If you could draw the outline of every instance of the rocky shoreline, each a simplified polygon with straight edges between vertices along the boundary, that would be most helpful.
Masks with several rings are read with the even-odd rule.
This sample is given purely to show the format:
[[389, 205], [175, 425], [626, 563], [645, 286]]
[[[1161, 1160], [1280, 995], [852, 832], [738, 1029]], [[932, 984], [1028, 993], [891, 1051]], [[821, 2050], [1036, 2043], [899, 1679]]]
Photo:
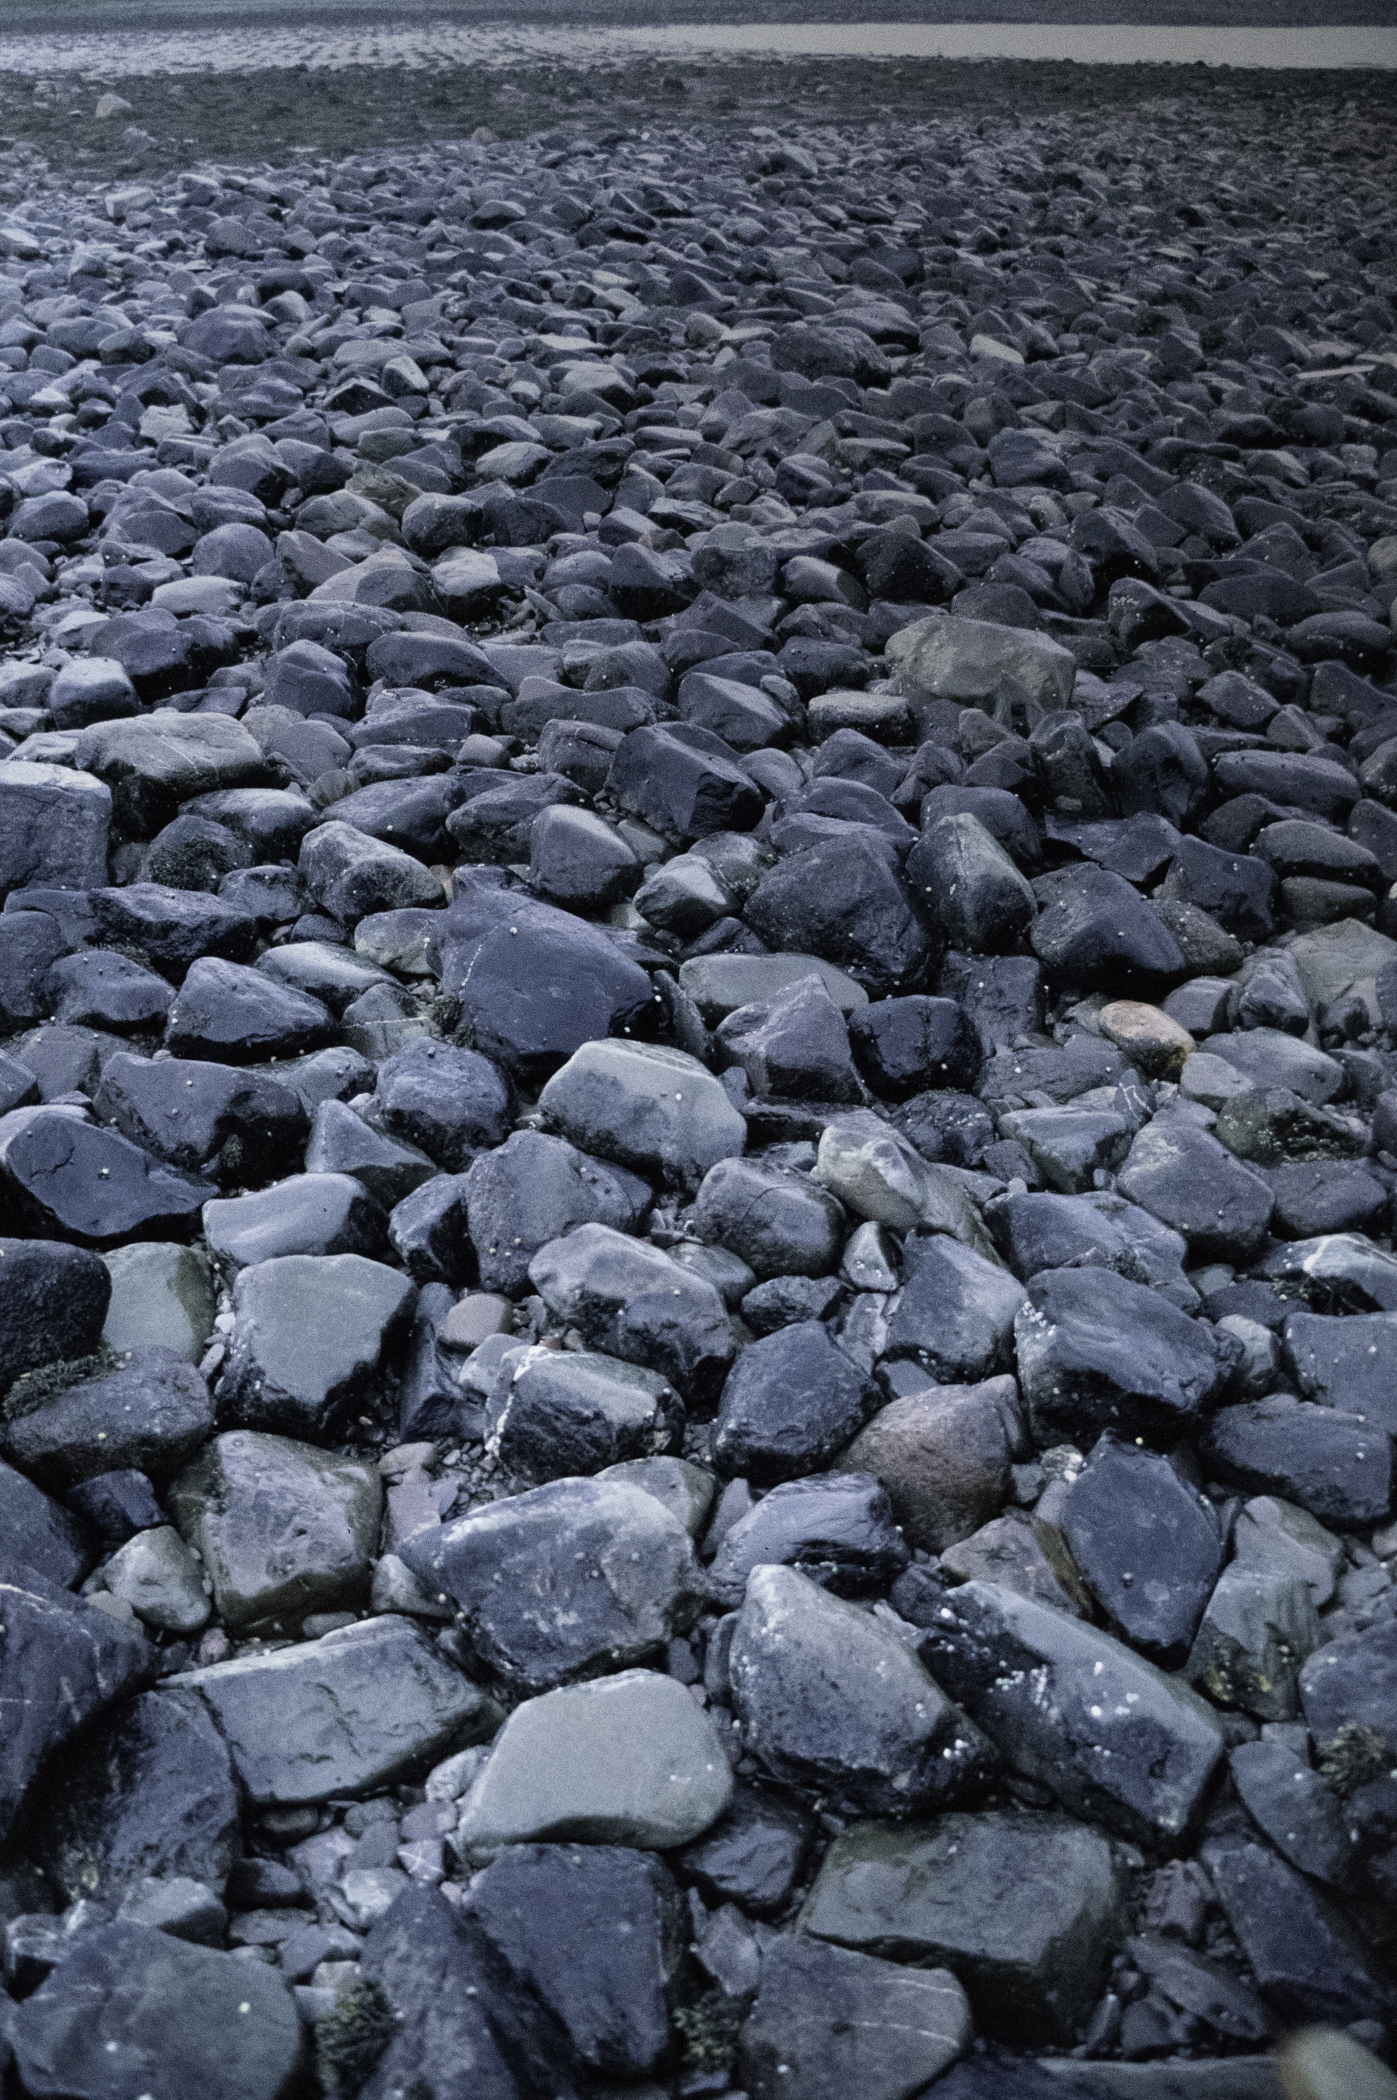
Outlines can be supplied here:
[[1113, 108], [1001, 70], [940, 68], [941, 105], [816, 122], [793, 66], [782, 123], [677, 122], [679, 89], [496, 137], [191, 165], [142, 106], [84, 114], [61, 166], [14, 142], [0, 170], [0, 1513], [0, 1880], [7, 2091], [93, 2100], [603, 2100], [1085, 2100], [1321, 2100], [1394, 2091], [1397, 1834], [1397, 1255], [1397, 240], [1390, 131], [1372, 83], [1143, 83]]

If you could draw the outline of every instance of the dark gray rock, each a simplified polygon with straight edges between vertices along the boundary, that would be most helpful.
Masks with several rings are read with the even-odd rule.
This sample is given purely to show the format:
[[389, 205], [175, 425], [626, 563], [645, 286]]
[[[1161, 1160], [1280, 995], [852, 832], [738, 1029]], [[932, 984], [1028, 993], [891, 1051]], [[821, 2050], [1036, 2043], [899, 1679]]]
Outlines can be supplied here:
[[0, 785], [0, 829], [6, 842], [0, 865], [0, 890], [11, 892], [41, 885], [84, 890], [97, 887], [107, 880], [108, 836], [112, 818], [112, 794], [105, 782], [84, 769], [10, 759]]
[[188, 1877], [220, 1893], [241, 1850], [240, 1803], [227, 1747], [210, 1717], [165, 1691], [143, 1692], [57, 1754], [32, 1790], [27, 1825], [33, 1855], [68, 1901], [91, 1898], [113, 1908], [147, 1877]]
[[420, 1626], [397, 1614], [383, 1614], [299, 1644], [259, 1653], [254, 1647], [234, 1660], [181, 1674], [176, 1695], [196, 1712], [210, 1713], [229, 1750], [240, 1787], [257, 1806], [294, 1806], [377, 1789], [428, 1767], [448, 1753], [488, 1739], [499, 1725], [500, 1708], [443, 1656]]
[[1183, 1661], [1222, 1565], [1225, 1543], [1217, 1515], [1207, 1500], [1168, 1459], [1108, 1434], [1097, 1442], [1084, 1469], [1068, 1487], [1059, 1522], [1075, 1562], [1114, 1631], [1166, 1668]]
[[157, 974], [112, 951], [95, 949], [60, 959], [48, 973], [45, 990], [49, 1013], [59, 1024], [95, 1027], [122, 1033], [162, 1027], [175, 994], [167, 982]]
[[974, 813], [935, 815], [906, 861], [905, 878], [924, 916], [932, 923], [947, 946], [977, 953], [999, 954], [1018, 947], [1034, 922], [1036, 903], [1033, 888], [1000, 842]]
[[686, 1051], [650, 1044], [595, 1041], [582, 1044], [546, 1084], [539, 1097], [540, 1114], [582, 1149], [618, 1160], [633, 1169], [647, 1171], [668, 1185], [694, 1191], [717, 1162], [739, 1156], [746, 1142], [746, 1124], [716, 1077]]
[[535, 1082], [554, 1070], [583, 1043], [635, 1027], [652, 998], [648, 976], [599, 931], [571, 914], [530, 898], [472, 883], [442, 914], [439, 942], [441, 991], [459, 1006], [462, 1038], [511, 1073]]
[[965, 1008], [954, 1000], [914, 996], [873, 1003], [850, 1018], [849, 1036], [859, 1068], [875, 1093], [886, 1099], [902, 1101], [924, 1090], [946, 1088], [973, 1090], [983, 1062], [979, 1036]]
[[216, 1387], [221, 1419], [233, 1426], [328, 1438], [352, 1409], [361, 1410], [378, 1398], [387, 1360], [410, 1322], [417, 1289], [407, 1277], [356, 1254], [330, 1255], [291, 1255], [258, 1262], [240, 1271], [234, 1287], [234, 1321], [229, 1355]]
[[57, 1107], [16, 1109], [0, 1123], [0, 1192], [14, 1220], [38, 1237], [60, 1236], [89, 1247], [113, 1247], [131, 1239], [184, 1240], [195, 1234], [202, 1204], [217, 1193], [212, 1183], [168, 1166], [114, 1131], [100, 1129]]
[[823, 1276], [837, 1265], [843, 1244], [845, 1219], [838, 1201], [807, 1176], [755, 1160], [726, 1159], [711, 1167], [700, 1185], [692, 1213], [694, 1229], [705, 1242], [719, 1244], [740, 1258], [760, 1280], [789, 1275]]
[[771, 1000], [740, 1007], [723, 1019], [716, 1032], [721, 1060], [742, 1070], [755, 1094], [827, 1101], [860, 1100], [862, 1091], [851, 1055], [849, 1032], [842, 1013], [818, 976], [812, 974], [779, 991]]
[[1174, 937], [1153, 910], [1123, 878], [1088, 863], [1038, 878], [1032, 886], [1038, 909], [1031, 933], [1033, 947], [1051, 981], [1061, 985], [1117, 993], [1158, 988], [1186, 975], [1185, 959]]
[[375, 1468], [286, 1439], [247, 1431], [232, 1431], [215, 1438], [172, 1484], [168, 1498], [171, 1514], [188, 1544], [199, 1553], [221, 1621], [236, 1633], [285, 1631], [299, 1626], [307, 1614], [360, 1609], [368, 1597], [371, 1557], [377, 1549], [383, 1498], [382, 1482]]
[[334, 1023], [323, 1003], [274, 981], [263, 972], [214, 958], [194, 962], [171, 1008], [165, 1032], [165, 1043], [176, 1055], [248, 1064], [270, 1057], [296, 1056], [320, 1048], [334, 1038]]
[[383, 1252], [385, 1225], [383, 1210], [360, 1181], [350, 1174], [298, 1173], [252, 1194], [208, 1202], [204, 1210], [204, 1232], [210, 1249], [228, 1268], [240, 1268], [294, 1254], [325, 1256], [349, 1253], [373, 1256]]
[[911, 1232], [903, 1245], [903, 1287], [889, 1309], [887, 1355], [916, 1361], [932, 1381], [944, 1384], [973, 1383], [1007, 1367], [1012, 1358], [1015, 1321], [1028, 1303], [1023, 1287], [1007, 1270], [941, 1232]]
[[1209, 1133], [1176, 1117], [1150, 1124], [1135, 1137], [1116, 1180], [1120, 1193], [1184, 1236], [1193, 1261], [1244, 1260], [1264, 1244], [1275, 1196], [1262, 1175], [1244, 1165]]
[[1028, 1284], [1028, 1303], [1016, 1320], [1018, 1373], [1036, 1437], [1042, 1442], [1083, 1440], [1105, 1429], [1160, 1440], [1188, 1431], [1217, 1388], [1231, 1361], [1213, 1330], [1190, 1319], [1155, 1292], [1104, 1269], [1056, 1269], [1040, 1273]]
[[947, 1971], [911, 1969], [794, 1935], [782, 1938], [764, 1959], [761, 1991], [740, 2038], [739, 2072], [754, 2100], [838, 2100], [839, 2095], [857, 2091], [868, 2100], [903, 2100], [932, 2081], [967, 2048], [974, 2023], [962, 1988]]
[[94, 1537], [75, 1512], [52, 1500], [18, 1470], [0, 1460], [0, 1529], [5, 1539], [7, 1556], [62, 1588], [75, 1587], [97, 1558]]
[[258, 936], [256, 918], [211, 895], [141, 881], [119, 888], [93, 890], [90, 894], [94, 934], [104, 945], [133, 950], [153, 968], [173, 976], [183, 975], [200, 958], [211, 957], [242, 963], [254, 952]]
[[1239, 1708], [1262, 1721], [1288, 1722], [1298, 1710], [1296, 1677], [1300, 1665], [1323, 1637], [1308, 1584], [1301, 1573], [1232, 1563], [1221, 1575], [1205, 1609], [1188, 1659], [1187, 1674], [1216, 1704]]
[[605, 789], [615, 801], [677, 845], [714, 833], [750, 831], [763, 814], [761, 790], [743, 769], [737, 753], [719, 737], [697, 725], [675, 723], [639, 727], [626, 733], [614, 754]]
[[462, 1611], [465, 1638], [481, 1664], [521, 1691], [532, 1692], [644, 1661], [691, 1623], [700, 1606], [703, 1586], [689, 1535], [681, 1521], [654, 1497], [625, 1481], [571, 1478], [559, 1480], [407, 1538], [399, 1548], [402, 1559], [430, 1592], [445, 1591]]
[[468, 1237], [467, 1176], [439, 1174], [397, 1203], [388, 1221], [388, 1240], [409, 1274], [418, 1285], [434, 1282], [458, 1288], [473, 1280], [477, 1267], [474, 1249]]
[[509, 1964], [563, 2026], [580, 2060], [596, 2073], [620, 2079], [641, 2078], [659, 2069], [669, 2044], [670, 2001], [688, 1932], [678, 1890], [666, 1866], [655, 1856], [616, 1846], [512, 1845], [472, 1882], [471, 1915]]
[[358, 1181], [384, 1212], [392, 1210], [400, 1200], [434, 1177], [436, 1170], [433, 1161], [417, 1147], [385, 1135], [343, 1102], [324, 1101], [316, 1109], [304, 1158], [309, 1175], [321, 1178], [347, 1175]]
[[475, 1160], [462, 1181], [471, 1239], [477, 1258], [483, 1287], [517, 1296], [528, 1284], [530, 1263], [541, 1248], [580, 1225], [597, 1223], [624, 1233], [634, 1232], [651, 1200], [650, 1185], [628, 1170], [580, 1151], [564, 1139], [528, 1129], [517, 1131]]
[[303, 2032], [293, 1999], [282, 1980], [261, 1965], [176, 1938], [150, 1926], [115, 1920], [77, 1938], [71, 1953], [24, 2004], [12, 2028], [16, 2062], [29, 2093], [72, 2096], [73, 2100], [105, 2100], [118, 2091], [200, 2092], [212, 2100], [285, 2100], [304, 2064]]
[[720, 1601], [733, 1609], [741, 1605], [750, 1571], [760, 1565], [792, 1565], [836, 1594], [853, 1597], [886, 1588], [910, 1562], [910, 1551], [893, 1519], [893, 1508], [883, 1487], [871, 1477], [852, 1473], [779, 1484], [724, 1534], [709, 1577]]
[[510, 1472], [538, 1482], [594, 1473], [625, 1460], [662, 1454], [674, 1447], [684, 1410], [672, 1387], [657, 1373], [604, 1355], [535, 1348], [502, 1373], [503, 1389], [492, 1407], [490, 1446]]
[[784, 1908], [799, 1879], [811, 1841], [811, 1820], [798, 1805], [772, 1794], [740, 1786], [729, 1808], [709, 1832], [675, 1855], [676, 1864], [710, 1904], [737, 1903], [744, 1911], [762, 1917], [778, 1914]]
[[1385, 2022], [1392, 2016], [1392, 1988], [1332, 1900], [1266, 1847], [1220, 1837], [1205, 1844], [1202, 1855], [1218, 1897], [1264, 2000], [1288, 2024], [1324, 2023], [1342, 2026], [1361, 2019]]
[[1298, 1311], [1287, 1318], [1283, 1331], [1284, 1358], [1303, 1397], [1377, 1425], [1390, 1435], [1397, 1433], [1397, 1318], [1389, 1314], [1352, 1315], [1342, 1319]]
[[133, 1468], [164, 1482], [194, 1455], [213, 1431], [214, 1409], [201, 1372], [166, 1348], [150, 1347], [124, 1352], [120, 1358], [80, 1360], [66, 1367], [60, 1384], [35, 1373], [10, 1389], [0, 1443], [8, 1459], [48, 1489], [59, 1491], [114, 1469]]
[[385, 2049], [359, 2089], [359, 2100], [393, 2100], [418, 2085], [431, 2090], [435, 2100], [554, 2100], [576, 2100], [571, 2051], [561, 2029], [516, 1976], [479, 1923], [456, 1913], [433, 1889], [418, 1887], [405, 1891], [364, 1941], [363, 1969], [383, 1990], [397, 2019]]
[[1253, 1494], [1278, 1494], [1301, 1506], [1323, 1522], [1343, 1528], [1373, 1524], [1389, 1514], [1392, 1494], [1391, 1438], [1361, 1417], [1278, 1392], [1263, 1400], [1223, 1408], [1203, 1427], [1198, 1450], [1211, 1476]]
[[498, 1067], [477, 1053], [422, 1038], [399, 1051], [379, 1065], [374, 1093], [364, 1110], [365, 1120], [391, 1137], [421, 1149], [442, 1171], [464, 1173], [477, 1155], [505, 1142], [513, 1106], [512, 1086]]
[[969, 1995], [977, 2026], [1000, 2040], [1021, 2045], [1069, 2044], [1100, 1992], [1107, 1961], [1119, 1938], [1124, 1911], [1125, 1879], [1106, 1837], [1063, 1816], [995, 1811], [975, 1815], [952, 1813], [912, 1825], [859, 1824], [831, 1846], [800, 1916], [802, 1932], [895, 1961], [950, 1967]]
[[909, 894], [898, 873], [895, 852], [883, 839], [871, 839], [863, 829], [849, 828], [845, 837], [833, 837], [786, 857], [761, 878], [744, 908], [745, 921], [771, 949], [817, 956], [846, 970], [872, 994], [898, 992], [915, 984], [930, 961], [930, 940], [911, 906]]
[[930, 1672], [985, 1731], [1014, 1770], [1051, 1787], [1066, 1808], [1137, 1840], [1184, 1837], [1196, 1816], [1224, 1748], [1220, 1725], [1204, 1701], [1110, 1636], [996, 1584], [973, 1580], [949, 1595], [915, 1568], [894, 1587], [894, 1608], [927, 1630], [919, 1650]]
[[29, 1785], [65, 1741], [119, 1698], [142, 1685], [153, 1672], [154, 1656], [142, 1632], [75, 1598], [28, 1567], [9, 1560], [3, 1588], [5, 1639], [0, 1655], [0, 1697], [10, 1718], [0, 1750], [0, 1830], [8, 1834]]
[[46, 1363], [84, 1357], [97, 1348], [111, 1295], [111, 1274], [95, 1253], [47, 1239], [0, 1238], [0, 1262], [3, 1266], [3, 1287], [0, 1291], [0, 1387], [6, 1390], [17, 1377]]
[[1342, 1889], [1355, 1868], [1355, 1840], [1347, 1825], [1340, 1799], [1321, 1774], [1281, 1742], [1264, 1740], [1240, 1744], [1230, 1752], [1231, 1776], [1243, 1803], [1272, 1844], [1297, 1870], [1331, 1887]]
[[366, 915], [415, 906], [438, 907], [443, 897], [438, 880], [415, 857], [348, 824], [333, 818], [308, 832], [301, 846], [296, 866], [325, 913], [347, 924], [355, 924]]
[[821, 1588], [791, 1567], [759, 1566], [750, 1573], [744, 1605], [734, 1626], [728, 1664], [734, 1705], [748, 1750], [777, 1780], [812, 1788], [847, 1813], [904, 1816], [947, 1804], [982, 1785], [993, 1758], [983, 1737], [939, 1690], [900, 1631]]
[[745, 1348], [727, 1377], [711, 1442], [712, 1457], [721, 1471], [767, 1484], [818, 1471], [865, 1423], [878, 1404], [877, 1387], [818, 1321], [803, 1321], [783, 1328]]
[[280, 1172], [303, 1141], [307, 1122], [298, 1097], [269, 1077], [227, 1065], [175, 1058], [150, 1059], [120, 1054], [107, 1062], [94, 1102], [95, 1112], [136, 1144], [174, 1166], [190, 1172], [206, 1168], [221, 1185], [254, 1186]]
[[706, 1397], [716, 1390], [735, 1354], [733, 1334], [723, 1302], [713, 1285], [658, 1250], [601, 1224], [588, 1223], [542, 1247], [529, 1264], [529, 1278], [553, 1315], [576, 1329], [590, 1346], [661, 1371], [687, 1397]]
[[[65, 943], [56, 921], [43, 911], [7, 909], [0, 917], [0, 1022], [7, 1028], [23, 1027], [47, 1017], [51, 1010], [47, 986], [50, 969], [61, 957]], [[22, 1105], [23, 1092], [17, 1099], [6, 1102], [6, 1108]]]
[[1116, 1194], [1096, 1192], [1074, 1196], [1041, 1193], [995, 1197], [985, 1207], [986, 1222], [1014, 1272], [1026, 1281], [1046, 1270], [1068, 1267], [1108, 1268], [1132, 1281], [1168, 1292], [1190, 1291], [1181, 1271], [1187, 1245], [1180, 1234], [1156, 1220], [1148, 1211]]
[[66, 1503], [107, 1545], [120, 1545], [141, 1530], [160, 1526], [165, 1518], [148, 1475], [136, 1469], [116, 1469], [79, 1482], [67, 1491]]
[[1316, 1742], [1326, 1752], [1331, 1752], [1345, 1731], [1370, 1731], [1378, 1757], [1385, 1759], [1388, 1749], [1397, 1749], [1397, 1624], [1386, 1619], [1361, 1632], [1345, 1633], [1317, 1649], [1300, 1671], [1299, 1688], [1305, 1719]]

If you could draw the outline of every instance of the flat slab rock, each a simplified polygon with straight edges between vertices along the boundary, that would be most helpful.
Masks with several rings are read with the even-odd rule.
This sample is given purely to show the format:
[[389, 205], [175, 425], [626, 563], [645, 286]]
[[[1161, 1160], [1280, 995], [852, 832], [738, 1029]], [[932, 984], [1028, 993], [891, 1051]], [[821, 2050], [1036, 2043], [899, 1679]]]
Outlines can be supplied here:
[[239, 1781], [253, 1801], [270, 1807], [310, 1803], [385, 1785], [403, 1773], [492, 1734], [500, 1718], [494, 1702], [442, 1656], [416, 1622], [386, 1614], [292, 1648], [243, 1657], [181, 1676], [177, 1694], [204, 1704], [228, 1744]]

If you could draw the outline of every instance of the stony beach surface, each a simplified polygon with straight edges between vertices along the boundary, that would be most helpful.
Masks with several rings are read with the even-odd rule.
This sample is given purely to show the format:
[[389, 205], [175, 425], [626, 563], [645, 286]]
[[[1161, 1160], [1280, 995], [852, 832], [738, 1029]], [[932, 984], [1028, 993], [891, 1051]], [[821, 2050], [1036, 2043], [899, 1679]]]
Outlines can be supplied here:
[[1380, 80], [1101, 77], [1057, 68], [645, 68], [449, 79], [292, 74], [296, 145], [262, 75], [6, 82], [0, 200], [0, 1887], [6, 2088], [31, 2100], [918, 2100], [1380, 2100], [1397, 2031], [1397, 1252], [1397, 159]]

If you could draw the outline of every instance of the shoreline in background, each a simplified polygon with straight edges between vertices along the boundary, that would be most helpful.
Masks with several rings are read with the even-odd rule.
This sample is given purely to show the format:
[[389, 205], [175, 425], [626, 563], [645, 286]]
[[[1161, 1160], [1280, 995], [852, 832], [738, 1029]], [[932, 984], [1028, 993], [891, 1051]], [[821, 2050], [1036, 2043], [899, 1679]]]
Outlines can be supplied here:
[[[752, 0], [595, 0], [581, 10], [568, 0], [383, 0], [65, 0], [41, 6], [22, 0], [4, 10], [3, 37], [191, 30], [275, 21], [282, 29], [378, 21], [389, 31], [432, 24], [548, 25], [581, 29], [752, 22]], [[1397, 28], [1397, 0], [1342, 0], [1327, 8], [1321, 0], [761, 0], [763, 25], [810, 22], [907, 23], [966, 26], [982, 25], [1192, 27], [1329, 30], [1363, 26]]]

